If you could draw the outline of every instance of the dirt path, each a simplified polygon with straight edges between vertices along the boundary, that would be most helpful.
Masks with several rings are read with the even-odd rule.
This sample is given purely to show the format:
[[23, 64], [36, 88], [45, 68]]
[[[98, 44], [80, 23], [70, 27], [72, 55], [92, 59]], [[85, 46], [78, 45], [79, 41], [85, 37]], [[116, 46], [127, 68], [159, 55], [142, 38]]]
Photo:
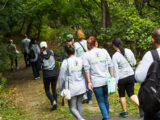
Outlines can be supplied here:
[[[9, 87], [13, 89], [16, 97], [15, 98], [15, 103], [18, 103], [18, 105], [25, 109], [30, 117], [29, 120], [54, 120], [54, 116], [56, 116], [56, 120], [68, 120], [66, 119], [65, 119], [65, 115], [60, 117], [56, 113], [56, 111], [52, 112], [50, 110], [50, 105], [49, 101], [46, 96], [44, 91], [42, 78], [37, 80], [34, 80], [32, 76], [32, 72], [31, 68], [29, 68], [21, 67], [20, 70], [12, 72], [8, 72], [8, 73], [4, 75], [7, 77], [8, 81]], [[94, 105], [84, 105], [84, 107], [90, 111], [99, 111], [97, 104], [92, 104]], [[101, 115], [98, 115], [94, 116], [90, 116], [85, 119], [87, 120], [102, 120]], [[129, 116], [129, 117], [124, 120], [140, 120], [138, 116]], [[119, 120], [121, 119], [117, 116], [119, 115], [111, 115], [111, 120]], [[59, 111], [63, 112], [64, 110], [60, 108], [59, 107]], [[66, 114], [68, 114], [67, 112]], [[26, 118], [25, 120], [27, 120]]]
[[50, 109], [50, 105], [48, 100], [45, 95], [43, 87], [43, 83], [42, 78], [37, 80], [34, 80], [32, 76], [32, 72], [31, 68], [21, 68], [20, 70], [8, 73], [9, 74], [5, 75], [7, 77], [9, 86], [11, 88], [13, 88], [16, 96], [15, 98], [15, 102], [17, 103], [25, 109], [28, 113], [32, 120], [41, 120], [41, 115], [47, 114], [51, 114]]

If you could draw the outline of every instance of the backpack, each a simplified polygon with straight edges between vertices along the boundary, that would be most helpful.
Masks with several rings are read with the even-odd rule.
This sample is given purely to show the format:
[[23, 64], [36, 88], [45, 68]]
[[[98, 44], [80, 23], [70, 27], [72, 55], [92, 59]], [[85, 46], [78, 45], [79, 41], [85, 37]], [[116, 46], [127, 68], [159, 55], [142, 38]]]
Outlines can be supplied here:
[[152, 115], [156, 113], [160, 110], [160, 61], [159, 56], [157, 50], [151, 50], [152, 56], [153, 58], [153, 62], [150, 67], [148, 71], [147, 76], [145, 80], [141, 85], [138, 96], [139, 98], [140, 106], [143, 110], [146, 113], [150, 115]]
[[35, 53], [33, 49], [30, 49], [29, 56], [30, 59], [34, 59], [35, 57]]

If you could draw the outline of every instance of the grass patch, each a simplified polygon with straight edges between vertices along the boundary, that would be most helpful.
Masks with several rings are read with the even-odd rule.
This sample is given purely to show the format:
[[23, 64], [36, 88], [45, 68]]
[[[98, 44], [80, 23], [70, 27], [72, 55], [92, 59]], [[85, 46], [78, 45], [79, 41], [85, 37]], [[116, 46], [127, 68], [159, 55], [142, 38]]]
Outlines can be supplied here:
[[1, 91], [0, 94], [0, 118], [1, 116], [3, 120], [23, 120], [21, 119], [26, 120], [30, 119], [28, 118], [30, 117], [26, 115], [26, 111], [22, 109], [17, 105], [14, 103], [13, 104], [14, 98], [12, 90], [6, 89], [5, 87], [5, 90]]

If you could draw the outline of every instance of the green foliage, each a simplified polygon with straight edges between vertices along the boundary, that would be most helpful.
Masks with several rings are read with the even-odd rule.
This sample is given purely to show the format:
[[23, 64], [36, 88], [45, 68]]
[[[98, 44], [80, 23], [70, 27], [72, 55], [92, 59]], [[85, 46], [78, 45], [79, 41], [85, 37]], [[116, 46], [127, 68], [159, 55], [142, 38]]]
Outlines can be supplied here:
[[[118, 37], [122, 38], [126, 47], [135, 46], [131, 48], [139, 51], [143, 51], [151, 48], [151, 34], [154, 29], [157, 28], [160, 23], [159, 16], [160, 18], [159, 4], [160, 2], [155, 0], [150, 0], [150, 4], [153, 6], [149, 6], [144, 0], [135, 0], [137, 1], [131, 0], [106, 0], [109, 7], [110, 19], [112, 26], [109, 28], [102, 28], [102, 17], [101, 0], [96, 0], [92, 1], [88, 0], [13, 0], [8, 2], [5, 8], [0, 13], [0, 29], [1, 33], [8, 37], [12, 36], [15, 33], [21, 33], [23, 34], [28, 33], [32, 37], [37, 37], [40, 41], [44, 40], [56, 42], [60, 45], [64, 43], [66, 34], [72, 32], [70, 33], [75, 33], [75, 29], [80, 28], [84, 30], [87, 38], [91, 35], [95, 35], [102, 45], [106, 44], [110, 46], [112, 38]], [[0, 7], [4, 5], [5, 0], [1, 0]], [[72, 26], [75, 28], [71, 29], [67, 26]]]
[[0, 91], [7, 86], [7, 82], [6, 78], [2, 77], [2, 73], [0, 73]]
[[0, 66], [0, 72], [4, 72], [7, 68], [8, 69], [9, 66], [8, 53], [6, 48], [1, 47], [0, 52], [0, 64], [1, 68]]
[[20, 120], [24, 119], [28, 120], [29, 118], [29, 116], [27, 116], [26, 111], [22, 109], [17, 105], [14, 103], [13, 102], [11, 99], [13, 99], [12, 96], [13, 98], [13, 93], [10, 91], [6, 89], [1, 90], [3, 91], [0, 90], [0, 99], [1, 97], [0, 102], [0, 107], [1, 105], [0, 110], [0, 115], [1, 115], [0, 117], [2, 117], [2, 119], [7, 120]]

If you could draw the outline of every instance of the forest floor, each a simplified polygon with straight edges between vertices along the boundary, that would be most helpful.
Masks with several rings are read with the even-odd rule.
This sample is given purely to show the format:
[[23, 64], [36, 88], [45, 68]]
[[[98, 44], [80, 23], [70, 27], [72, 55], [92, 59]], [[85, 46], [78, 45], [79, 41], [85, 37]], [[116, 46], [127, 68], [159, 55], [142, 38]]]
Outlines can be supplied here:
[[[25, 114], [25, 115], [22, 120], [70, 120], [74, 119], [68, 108], [67, 101], [65, 101], [65, 106], [61, 107], [61, 98], [62, 97], [58, 96], [58, 108], [55, 112], [50, 110], [51, 106], [49, 101], [46, 96], [44, 90], [42, 77], [42, 75], [40, 79], [36, 80], [33, 79], [31, 67], [29, 68], [25, 68], [22, 64], [19, 70], [14, 70], [13, 72], [9, 72], [5, 74], [6, 79], [7, 77], [8, 83], [8, 87], [12, 90], [12, 94], [14, 94], [14, 98], [13, 103], [17, 104], [21, 109], [25, 111], [26, 112], [19, 113], [19, 115]], [[93, 105], [83, 104], [84, 111], [84, 115], [86, 119], [87, 120], [101, 120], [102, 118], [96, 101], [94, 95], [93, 96]], [[111, 120], [117, 120], [121, 119], [118, 115], [118, 114], [121, 110], [117, 94], [109, 97], [110, 102], [110, 106]], [[128, 109], [129, 114], [130, 114], [128, 118], [125, 118], [125, 120], [140, 120], [137, 110], [138, 108], [129, 102]], [[4, 120], [11, 120], [13, 119], [8, 119], [5, 116]], [[23, 118], [17, 118], [17, 120], [21, 120]]]

